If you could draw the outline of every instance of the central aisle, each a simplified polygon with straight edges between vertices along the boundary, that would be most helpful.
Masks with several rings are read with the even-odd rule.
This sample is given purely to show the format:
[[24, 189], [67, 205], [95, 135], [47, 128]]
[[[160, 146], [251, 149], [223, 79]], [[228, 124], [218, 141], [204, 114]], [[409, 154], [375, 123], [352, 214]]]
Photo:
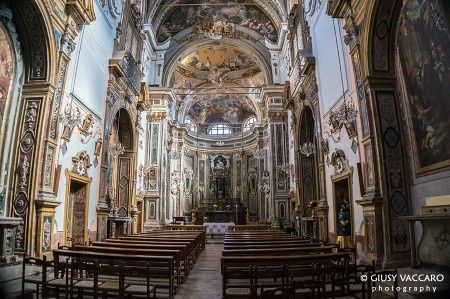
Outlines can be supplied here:
[[223, 247], [223, 243], [221, 244], [206, 244], [206, 248], [199, 258], [199, 259], [190, 273], [189, 273], [188, 278], [181, 286], [177, 294], [175, 295], [175, 299], [189, 299], [193, 298], [198, 299], [208, 299], [221, 298], [222, 280], [220, 270], [220, 263]]

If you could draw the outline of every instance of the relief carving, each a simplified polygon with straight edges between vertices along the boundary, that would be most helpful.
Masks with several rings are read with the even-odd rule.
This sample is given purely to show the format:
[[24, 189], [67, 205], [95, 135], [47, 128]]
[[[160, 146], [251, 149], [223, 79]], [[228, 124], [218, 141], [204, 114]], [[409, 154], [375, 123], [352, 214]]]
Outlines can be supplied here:
[[90, 158], [86, 151], [79, 151], [72, 159], [72, 172], [73, 172], [81, 176], [85, 176], [88, 177], [88, 170], [91, 166]]

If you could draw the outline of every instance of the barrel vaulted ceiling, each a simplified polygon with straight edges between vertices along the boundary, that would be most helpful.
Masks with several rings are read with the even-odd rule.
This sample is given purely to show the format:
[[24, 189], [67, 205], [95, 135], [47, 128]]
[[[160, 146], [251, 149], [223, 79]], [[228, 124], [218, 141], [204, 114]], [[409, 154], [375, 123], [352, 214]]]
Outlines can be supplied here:
[[165, 50], [162, 85], [173, 89], [183, 118], [188, 117], [199, 125], [221, 122], [226, 123], [240, 123], [250, 116], [258, 115], [256, 102], [261, 87], [272, 84], [272, 72], [270, 47], [274, 48], [280, 42], [283, 23], [287, 21], [285, 7], [278, 1], [244, 0], [156, 0], [152, 6], [151, 2], [145, 8], [144, 21], [150, 29], [154, 40], [158, 47]]

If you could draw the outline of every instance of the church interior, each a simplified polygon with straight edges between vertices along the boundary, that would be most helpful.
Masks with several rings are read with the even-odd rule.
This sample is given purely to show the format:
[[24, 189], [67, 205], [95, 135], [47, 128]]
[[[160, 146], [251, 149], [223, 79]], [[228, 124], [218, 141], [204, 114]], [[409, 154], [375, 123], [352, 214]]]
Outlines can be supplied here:
[[450, 298], [450, 1], [441, 0], [1, 0], [0, 9], [0, 298], [425, 298]]

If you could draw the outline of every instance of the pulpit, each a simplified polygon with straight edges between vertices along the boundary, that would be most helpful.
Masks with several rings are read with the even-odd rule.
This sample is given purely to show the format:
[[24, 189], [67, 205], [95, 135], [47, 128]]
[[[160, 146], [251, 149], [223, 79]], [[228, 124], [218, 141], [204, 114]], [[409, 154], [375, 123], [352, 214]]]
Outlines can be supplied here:
[[[422, 208], [422, 215], [401, 217], [405, 220], [409, 222], [411, 246], [411, 261], [412, 267], [418, 266], [418, 260], [423, 264], [428, 264], [448, 267], [450, 264], [450, 195], [444, 196], [432, 197], [426, 198], [425, 204]], [[414, 224], [417, 220], [421, 223], [423, 230], [420, 242], [417, 249], [415, 245], [415, 237]]]

